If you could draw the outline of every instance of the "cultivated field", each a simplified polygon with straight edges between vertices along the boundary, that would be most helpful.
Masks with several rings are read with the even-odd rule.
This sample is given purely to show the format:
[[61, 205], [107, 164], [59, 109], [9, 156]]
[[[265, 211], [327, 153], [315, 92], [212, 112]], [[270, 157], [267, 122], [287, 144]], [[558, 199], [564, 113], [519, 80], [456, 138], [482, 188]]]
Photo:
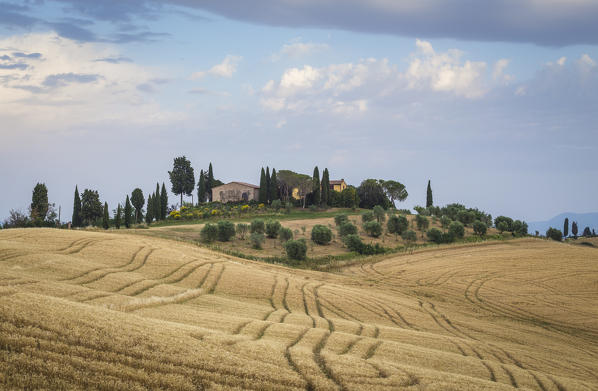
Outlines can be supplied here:
[[383, 258], [345, 268], [336, 274], [293, 269], [238, 259], [180, 242], [148, 236], [44, 229], [0, 230], [0, 389], [168, 389], [387, 390], [404, 389], [449, 390], [505, 390], [515, 388], [538, 390], [598, 390], [598, 249], [532, 239], [470, 245], [456, 245]]

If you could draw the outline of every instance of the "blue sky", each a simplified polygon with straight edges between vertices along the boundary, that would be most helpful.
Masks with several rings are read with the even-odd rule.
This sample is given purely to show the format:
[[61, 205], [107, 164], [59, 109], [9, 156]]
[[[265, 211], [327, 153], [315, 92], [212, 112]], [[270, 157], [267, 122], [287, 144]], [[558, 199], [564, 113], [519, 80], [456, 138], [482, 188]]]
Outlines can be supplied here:
[[431, 178], [436, 204], [456, 202], [530, 221], [546, 219], [564, 211], [580, 212], [597, 211], [598, 87], [598, 2], [588, 0], [506, 1], [490, 0], [474, 7], [466, 0], [418, 2], [332, 0], [303, 2], [262, 0], [251, 3], [236, 1], [209, 2], [185, 0], [161, 1], [0, 1], [0, 178], [6, 187], [0, 200], [0, 218], [12, 208], [26, 210], [35, 182], [46, 182], [51, 202], [62, 206], [64, 221], [70, 217], [74, 187], [95, 189], [113, 207], [137, 186], [151, 192], [157, 181], [167, 183], [174, 156], [187, 155], [197, 172], [212, 162], [218, 179], [258, 182], [261, 165], [310, 173], [315, 165], [329, 168], [332, 176], [356, 185], [368, 177], [403, 181], [411, 195], [401, 208], [424, 204], [426, 183]]

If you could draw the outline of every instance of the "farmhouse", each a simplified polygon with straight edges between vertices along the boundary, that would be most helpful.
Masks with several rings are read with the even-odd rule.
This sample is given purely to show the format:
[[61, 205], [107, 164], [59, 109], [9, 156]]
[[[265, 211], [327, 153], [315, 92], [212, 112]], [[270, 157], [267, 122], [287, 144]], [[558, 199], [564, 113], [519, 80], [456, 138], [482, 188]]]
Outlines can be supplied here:
[[215, 201], [224, 203], [229, 202], [245, 201], [258, 200], [259, 196], [259, 186], [247, 183], [234, 181], [220, 186], [214, 187], [212, 190], [212, 200]]
[[330, 186], [330, 190], [335, 190], [333, 191], [341, 192], [348, 187], [347, 186], [347, 185], [343, 178], [340, 180], [330, 180], [329, 182]]

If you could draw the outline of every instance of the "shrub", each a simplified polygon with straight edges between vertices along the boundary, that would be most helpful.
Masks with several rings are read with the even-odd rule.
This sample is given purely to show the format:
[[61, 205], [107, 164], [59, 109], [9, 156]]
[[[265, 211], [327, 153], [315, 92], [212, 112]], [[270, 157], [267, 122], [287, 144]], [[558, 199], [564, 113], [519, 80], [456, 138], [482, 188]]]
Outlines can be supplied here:
[[290, 201], [287, 201], [285, 204], [285, 212], [286, 214], [290, 214], [292, 211], [292, 205]]
[[373, 212], [371, 211], [370, 211], [363, 213], [361, 216], [362, 222], [365, 223], [372, 221], [375, 219], [375, 216]]
[[344, 222], [346, 223], [341, 224], [339, 228], [339, 232], [341, 237], [342, 237], [353, 234], [357, 234], [357, 227], [349, 222]]
[[364, 244], [362, 248], [360, 253], [364, 255], [367, 255], [382, 254], [386, 252], [386, 249], [378, 244], [377, 242], [375, 245], [368, 244]]
[[317, 212], [318, 210], [318, 209], [317, 205], [312, 204], [312, 205], [309, 206], [309, 210], [312, 212]]
[[379, 205], [377, 205], [373, 207], [373, 212], [376, 219], [379, 223], [383, 223], [384, 222], [386, 217], [385, 215], [385, 211], [383, 207]]
[[562, 232], [560, 230], [550, 227], [546, 232], [546, 237], [556, 241], [561, 241], [563, 236]]
[[[498, 229], [502, 232], [501, 233], [505, 231], [512, 231], [513, 220], [511, 218], [504, 216], [499, 216], [497, 217], [496, 217], [494, 222], [497, 229]], [[504, 223], [506, 224], [502, 226], [507, 228], [504, 228], [506, 229], [500, 230], [499, 225], [500, 223]]]
[[259, 233], [255, 232], [257, 233], [252, 233], [250, 236], [250, 241], [254, 249], [262, 249], [262, 246], [265, 241], [265, 237], [263, 233]]
[[253, 235], [254, 233], [263, 234], [265, 231], [265, 224], [263, 220], [261, 219], [255, 219], [251, 221], [250, 230], [250, 231]]
[[306, 258], [307, 248], [307, 244], [306, 246], [305, 240], [301, 239], [302, 240], [288, 240], [284, 245], [287, 256], [291, 259], [302, 260]]
[[431, 229], [427, 231], [427, 236], [429, 240], [433, 242], [438, 244], [442, 243], [443, 239], [443, 232], [436, 228], [431, 228]]
[[449, 216], [444, 215], [440, 218], [440, 222], [443, 229], [447, 229], [452, 222], [452, 221]]
[[409, 215], [411, 214], [411, 210], [407, 209], [397, 209], [396, 212], [403, 215]]
[[268, 221], [267, 221], [265, 226], [265, 230], [267, 237], [272, 238], [276, 238], [278, 237], [281, 226], [280, 222], [275, 220], [270, 220]]
[[271, 205], [273, 209], [277, 212], [281, 209], [282, 205], [282, 204], [281, 200], [277, 199], [273, 201], [272, 201]]
[[348, 216], [345, 214], [339, 214], [334, 217], [335, 223], [337, 226], [341, 226], [342, 224], [350, 222], [349, 221]]
[[210, 243], [214, 241], [218, 238], [218, 226], [214, 224], [210, 223], [209, 223], [204, 226], [200, 232], [200, 237], [203, 242]]
[[429, 226], [429, 221], [427, 217], [421, 214], [418, 214], [416, 217], [416, 223], [418, 230], [422, 231], [427, 229]]
[[249, 228], [250, 228], [248, 224], [240, 223], [236, 225], [236, 231], [239, 236], [241, 239], [245, 239], [247, 233], [249, 232]]
[[323, 225], [318, 224], [313, 227], [311, 233], [311, 239], [316, 243], [322, 245], [328, 244], [332, 239], [332, 231], [327, 227]]
[[235, 227], [233, 223], [229, 221], [223, 220], [218, 222], [218, 240], [224, 242], [229, 241], [235, 234]]
[[502, 235], [503, 232], [510, 230], [509, 229], [508, 223], [504, 221], [501, 221], [496, 224], [496, 227]]
[[464, 227], [462, 223], [457, 221], [453, 221], [449, 226], [449, 233], [453, 235], [456, 238], [463, 238], [464, 236]]
[[364, 229], [370, 237], [379, 237], [382, 233], [382, 227], [380, 223], [376, 221], [370, 221], [364, 224]]
[[284, 227], [280, 229], [279, 234], [280, 240], [283, 242], [285, 242], [292, 239], [293, 237], [293, 233], [291, 229], [289, 228], [284, 228]]
[[487, 231], [487, 227], [486, 224], [478, 220], [473, 223], [473, 229], [475, 234], [480, 236], [484, 236], [485, 235]]
[[409, 243], [412, 243], [416, 241], [417, 240], [417, 236], [415, 231], [411, 230], [406, 230], [408, 231], [403, 232], [402, 236], [403, 240]]
[[408, 221], [406, 217], [404, 216], [398, 216], [394, 215], [389, 218], [389, 219], [387, 223], [387, 228], [389, 233], [392, 233], [400, 235], [408, 228]]
[[350, 251], [356, 252], [360, 253], [364, 245], [361, 239], [358, 235], [354, 234], [351, 234], [344, 237], [343, 240], [344, 243]]

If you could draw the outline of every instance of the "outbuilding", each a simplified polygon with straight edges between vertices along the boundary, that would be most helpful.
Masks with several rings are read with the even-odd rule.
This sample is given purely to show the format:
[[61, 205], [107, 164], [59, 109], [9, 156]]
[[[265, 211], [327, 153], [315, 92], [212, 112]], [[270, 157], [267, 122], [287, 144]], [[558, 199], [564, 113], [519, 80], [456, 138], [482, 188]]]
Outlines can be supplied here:
[[234, 181], [223, 185], [212, 188], [212, 201], [216, 201], [224, 203], [229, 202], [233, 202], [257, 200], [259, 199], [259, 186], [242, 182]]

